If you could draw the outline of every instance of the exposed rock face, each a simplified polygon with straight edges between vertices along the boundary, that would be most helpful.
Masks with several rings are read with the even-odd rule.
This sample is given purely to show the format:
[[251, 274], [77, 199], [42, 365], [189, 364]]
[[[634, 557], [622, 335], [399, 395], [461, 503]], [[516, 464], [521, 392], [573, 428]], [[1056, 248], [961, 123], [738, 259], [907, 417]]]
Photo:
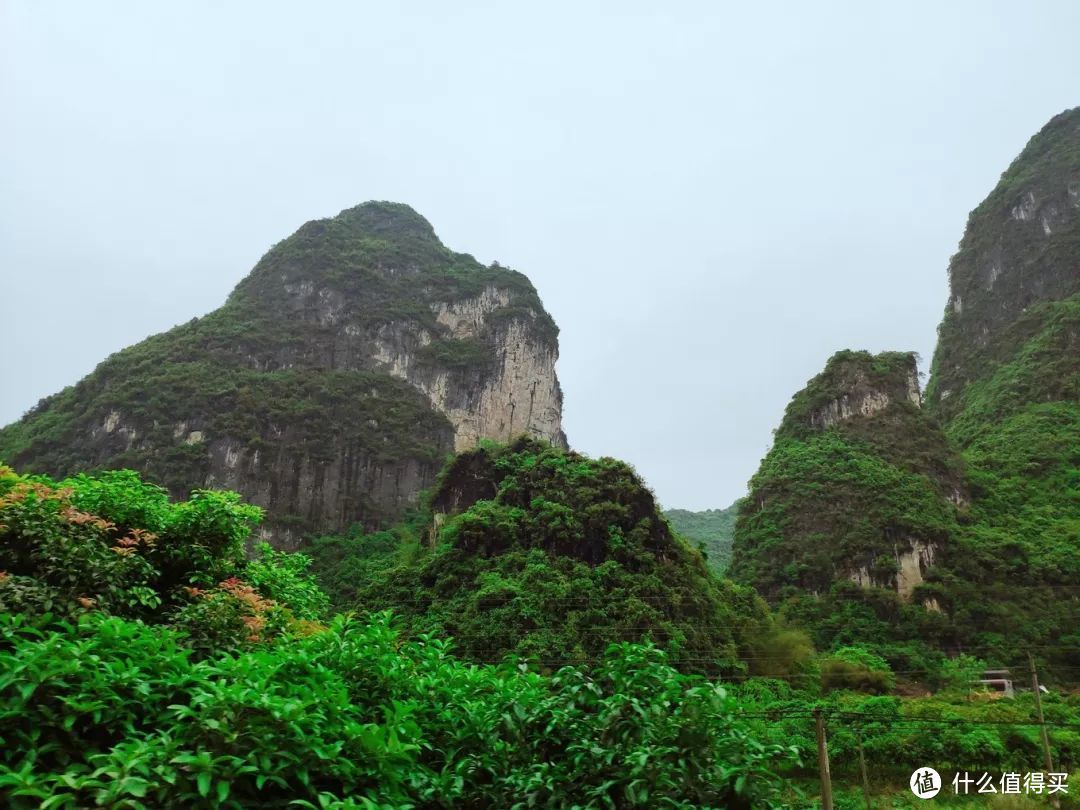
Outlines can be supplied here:
[[229, 487], [269, 512], [264, 529], [276, 545], [292, 547], [305, 532], [339, 530], [356, 521], [372, 525], [399, 517], [431, 483], [449, 452], [474, 447], [480, 439], [507, 440], [522, 433], [565, 447], [561, 423], [562, 396], [556, 374], [557, 329], [525, 276], [497, 265], [487, 267], [443, 247], [428, 222], [404, 205], [367, 202], [332, 219], [310, 222], [270, 250], [219, 310], [114, 355], [79, 384], [41, 402], [25, 419], [0, 431], [0, 458], [22, 469], [60, 475], [95, 467], [133, 467], [164, 483], [178, 497], [197, 487]]
[[850, 574], [850, 579], [861, 587], [883, 587], [895, 589], [902, 598], [910, 600], [915, 588], [925, 581], [925, 575], [933, 565], [938, 546], [915, 539], [909, 539], [908, 541], [894, 545], [892, 555], [895, 560], [895, 569], [883, 575], [873, 561], [858, 568]]
[[913, 357], [905, 378], [906, 387], [902, 390], [897, 390], [894, 379], [889, 387], [895, 390], [883, 390], [875, 387], [863, 370], [856, 367], [847, 369], [850, 374], [849, 378], [839, 382], [844, 391], [839, 397], [811, 410], [810, 415], [810, 424], [816, 428], [823, 429], [856, 416], [871, 416], [887, 408], [891, 401], [905, 399], [917, 407], [921, 407], [921, 396], [916, 369]]
[[[565, 447], [561, 426], [562, 396], [554, 370], [557, 354], [553, 347], [535, 339], [528, 325], [518, 321], [513, 321], [492, 331], [495, 354], [491, 370], [480, 383], [451, 369], [432, 369], [417, 362], [417, 348], [427, 346], [432, 338], [425, 330], [415, 334], [395, 333], [381, 335], [375, 346], [374, 359], [388, 374], [407, 381], [425, 394], [435, 409], [447, 415], [454, 428], [455, 451], [470, 449], [482, 438], [506, 441], [523, 432]], [[432, 306], [437, 320], [455, 341], [479, 340], [485, 333], [485, 318], [510, 304], [509, 292], [488, 286], [480, 296], [454, 303], [440, 302]]]
[[1055, 116], [1029, 143], [1004, 174], [993, 192], [972, 212], [958, 250], [949, 265], [950, 297], [941, 326], [928, 395], [931, 407], [946, 420], [960, 412], [967, 385], [987, 375], [995, 364], [1008, 359], [1022, 338], [1013, 327], [1035, 304], [1065, 300], [1080, 293], [1080, 107]]
[[[920, 406], [913, 358], [842, 352], [792, 401], [736, 522], [732, 575], [757, 585], [767, 597], [815, 612], [822, 644], [844, 637], [838, 626], [854, 615], [899, 639], [933, 640], [947, 648], [984, 649], [999, 655], [1004, 623], [1010, 650], [1029, 644], [1052, 650], [1060, 635], [1080, 626], [1080, 610], [1072, 594], [1080, 574], [1080, 503], [1075, 496], [1080, 451], [1080, 107], [1055, 117], [1033, 138], [970, 218], [960, 247], [949, 266], [950, 291], [923, 410]], [[887, 589], [935, 614], [894, 611], [880, 590], [852, 599], [852, 588]]]
[[967, 497], [958, 461], [941, 432], [923, 414], [914, 355], [901, 353], [871, 354], [845, 351], [831, 357], [824, 371], [794, 397], [776, 434], [776, 442], [751, 483], [750, 494], [740, 510], [735, 529], [732, 576], [755, 585], [767, 596], [778, 600], [793, 589], [822, 593], [841, 580], [893, 590], [904, 599], [911, 599], [917, 586], [923, 583], [955, 526], [957, 510]]

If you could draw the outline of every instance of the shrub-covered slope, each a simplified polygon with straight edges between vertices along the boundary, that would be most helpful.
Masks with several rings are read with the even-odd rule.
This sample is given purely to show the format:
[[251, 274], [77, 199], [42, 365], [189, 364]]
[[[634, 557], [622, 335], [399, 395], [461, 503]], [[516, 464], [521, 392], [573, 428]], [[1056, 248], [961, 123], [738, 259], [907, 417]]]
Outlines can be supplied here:
[[947, 607], [956, 618], [971, 627], [977, 643], [1001, 645], [1020, 638], [1028, 644], [1055, 644], [1061, 666], [1080, 664], [1080, 607], [1076, 599], [1080, 562], [1080, 111], [1079, 107], [1056, 116], [1029, 143], [1005, 173], [992, 193], [972, 214], [959, 249], [949, 267], [951, 298], [942, 323], [928, 391], [930, 408], [963, 455], [972, 489], [971, 515], [948, 562], [954, 592]]
[[87, 378], [36, 405], [21, 421], [0, 430], [0, 459], [24, 468], [60, 476], [84, 469], [129, 467], [145, 472], [180, 498], [199, 486], [227, 486], [268, 511], [264, 530], [279, 544], [292, 545], [304, 531], [341, 529], [357, 521], [372, 526], [398, 517], [432, 481], [450, 450], [473, 446], [480, 437], [504, 439], [525, 431], [561, 445], [561, 395], [554, 372], [558, 333], [527, 277], [496, 265], [487, 267], [442, 245], [428, 222], [405, 205], [367, 202], [330, 219], [309, 222], [269, 251], [218, 310], [110, 356]]
[[847, 351], [832, 356], [823, 372], [794, 397], [775, 436], [775, 442], [752, 481], [736, 526], [732, 575], [753, 585], [774, 600], [803, 591], [826, 592], [837, 582], [847, 581], [891, 590], [910, 598], [955, 530], [958, 503], [963, 501], [961, 469], [941, 432], [922, 411], [914, 355], [899, 353], [871, 354]]
[[[990, 196], [972, 214], [960, 248], [949, 268], [951, 297], [939, 334], [925, 410], [918, 409], [913, 361], [894, 354], [872, 357], [843, 351], [790, 405], [773, 447], [751, 483], [751, 494], [736, 526], [732, 572], [774, 598], [789, 597], [784, 614], [812, 628], [819, 645], [851, 641], [929, 641], [978, 652], [1014, 666], [1024, 648], [1051, 648], [1052, 663], [1064, 671], [1078, 662], [1080, 614], [1075, 592], [1080, 560], [1080, 108], [1053, 118], [1014, 161]], [[902, 592], [919, 579], [926, 580], [912, 593], [934, 616], [888, 599], [874, 585], [893, 585]]]
[[[359, 538], [351, 551], [338, 540], [318, 540], [311, 549], [319, 572], [340, 584], [330, 591], [368, 609], [392, 608], [407, 618], [414, 628], [453, 636], [465, 656], [480, 660], [500, 660], [507, 652], [533, 658], [550, 667], [597, 659], [609, 643], [649, 638], [662, 645], [674, 644], [673, 660], [685, 669], [738, 671], [739, 650], [769, 628], [766, 608], [751, 592], [715, 578], [698, 552], [674, 536], [658, 511], [653, 496], [627, 464], [606, 458], [596, 460], [523, 438], [507, 446], [485, 446], [458, 456], [444, 471], [432, 499], [433, 521], [418, 541], [385, 545], [381, 565], [370, 562], [376, 538]], [[335, 574], [344, 563], [355, 575], [371, 577], [367, 586], [342, 581]]]
[[718, 574], [725, 572], [730, 565], [732, 550], [732, 538], [739, 504], [733, 504], [725, 509], [713, 509], [697, 512], [680, 509], [666, 509], [663, 514], [677, 533], [704, 551], [709, 567]]

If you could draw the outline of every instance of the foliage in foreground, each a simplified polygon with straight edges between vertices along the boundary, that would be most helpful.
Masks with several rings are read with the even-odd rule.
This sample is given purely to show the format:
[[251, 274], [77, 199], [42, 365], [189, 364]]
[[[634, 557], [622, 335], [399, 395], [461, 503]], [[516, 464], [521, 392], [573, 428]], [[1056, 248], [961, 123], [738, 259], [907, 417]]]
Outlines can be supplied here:
[[612, 644], [593, 668], [566, 667], [545, 676], [513, 661], [477, 667], [450, 655], [450, 642], [424, 635], [407, 642], [386, 613], [364, 622], [341, 616], [321, 624], [327, 601], [305, 572], [306, 559], [265, 550], [254, 562], [243, 559], [243, 544], [258, 513], [228, 493], [198, 493], [187, 503], [171, 504], [162, 491], [125, 472], [54, 483], [0, 469], [0, 478], [0, 673], [0, 795], [10, 807], [566, 807], [778, 807], [785, 782], [777, 772], [797, 756], [789, 746], [761, 744], [723, 687], [673, 669], [664, 651], [647, 644]]
[[0, 614], [0, 736], [3, 740], [0, 785], [16, 807], [113, 805], [153, 807], [282, 807], [300, 798], [307, 807], [606, 807], [617, 806], [726, 807], [768, 806], [782, 782], [774, 770], [794, 758], [790, 747], [760, 745], [722, 687], [672, 670], [661, 651], [649, 646], [615, 645], [594, 672], [566, 668], [547, 678], [513, 665], [472, 666], [451, 657], [446, 642], [425, 638], [404, 643], [385, 614], [364, 625], [340, 616], [325, 631], [236, 655], [217, 655], [195, 662], [175, 631], [97, 614], [41, 629], [12, 614]]

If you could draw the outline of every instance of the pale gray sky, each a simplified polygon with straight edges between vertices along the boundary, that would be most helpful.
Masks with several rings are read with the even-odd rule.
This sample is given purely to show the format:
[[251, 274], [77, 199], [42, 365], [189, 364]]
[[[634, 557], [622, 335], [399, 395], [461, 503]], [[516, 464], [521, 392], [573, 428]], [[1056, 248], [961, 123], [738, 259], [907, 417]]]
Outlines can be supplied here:
[[840, 348], [918, 350], [928, 364], [946, 295], [945, 269], [968, 216], [1026, 141], [1051, 116], [1080, 102], [1080, 3], [1063, 2], [743, 3], [509, 3], [52, 2], [0, 0], [0, 290], [4, 341], [0, 423], [12, 422], [42, 397], [74, 382], [112, 351], [216, 308], [269, 247], [307, 221], [372, 198], [407, 202], [430, 220], [447, 246], [527, 272], [562, 330], [559, 370], [565, 393], [565, 426], [574, 448], [632, 461], [666, 505], [698, 509], [725, 506], [744, 492], [790, 397]]

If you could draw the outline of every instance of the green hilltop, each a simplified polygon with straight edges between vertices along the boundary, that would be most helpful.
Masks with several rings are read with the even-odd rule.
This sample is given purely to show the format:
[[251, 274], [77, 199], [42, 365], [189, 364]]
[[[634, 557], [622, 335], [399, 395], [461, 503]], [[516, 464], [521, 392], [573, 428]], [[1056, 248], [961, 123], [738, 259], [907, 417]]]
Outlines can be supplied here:
[[[405, 205], [372, 202], [308, 224], [272, 248], [217, 311], [119, 352], [0, 434], [0, 481], [0, 800], [12, 807], [552, 808], [786, 808], [818, 805], [817, 728], [827, 730], [838, 807], [911, 807], [911, 763], [980, 772], [1073, 771], [1080, 766], [1080, 553], [1080, 108], [1055, 117], [1027, 146], [972, 216], [949, 270], [950, 296], [924, 397], [913, 353], [839, 350], [791, 401], [744, 499], [724, 510], [664, 512], [629, 464], [570, 451], [562, 432], [556, 328], [527, 277], [443, 247], [429, 223]], [[997, 700], [973, 686], [987, 668], [1010, 668], [1018, 685], [1029, 657], [1050, 689]]]
[[924, 406], [920, 406], [913, 356], [840, 351], [791, 403], [771, 449], [755, 476], [735, 530], [732, 576], [755, 586], [793, 622], [810, 630], [821, 646], [861, 639], [911, 666], [928, 646], [971, 652], [1014, 667], [1027, 649], [1037, 649], [1064, 674], [1076, 665], [1080, 611], [1075, 600], [1080, 542], [1080, 108], [1056, 116], [1022, 151], [985, 202], [972, 213], [962, 242], [949, 267], [951, 297], [940, 330]]

